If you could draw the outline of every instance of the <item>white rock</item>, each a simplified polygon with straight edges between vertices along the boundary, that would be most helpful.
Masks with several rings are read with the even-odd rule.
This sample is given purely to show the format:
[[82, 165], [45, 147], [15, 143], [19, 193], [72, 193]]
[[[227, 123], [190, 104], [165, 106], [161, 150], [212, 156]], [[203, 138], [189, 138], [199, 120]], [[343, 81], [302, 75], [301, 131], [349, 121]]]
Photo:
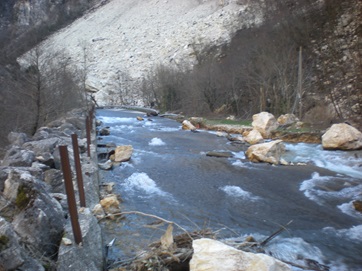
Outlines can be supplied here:
[[291, 271], [290, 267], [284, 263], [276, 259], [264, 254], [255, 254], [242, 251], [226, 245], [223, 243], [212, 239], [202, 238], [193, 241], [194, 254], [190, 262], [190, 271], [264, 271]]
[[248, 133], [244, 138], [246, 142], [253, 145], [259, 143], [264, 140], [263, 136], [261, 134], [258, 130], [254, 129]]
[[285, 151], [285, 147], [282, 140], [276, 140], [270, 142], [253, 145], [248, 148], [245, 154], [248, 159], [253, 162], [265, 162], [273, 164], [279, 164], [280, 162], [281, 156], [284, 152]]
[[261, 112], [261, 113], [253, 115], [253, 120], [252, 124], [253, 128], [259, 131], [263, 137], [264, 138], [269, 138], [271, 134], [271, 132], [277, 129], [279, 125], [277, 121], [274, 116], [270, 113], [266, 112]]
[[341, 124], [336, 124], [332, 125], [322, 137], [322, 145], [324, 149], [330, 149], [349, 150], [353, 150], [362, 149], [362, 133], [355, 128], [349, 125], [344, 123], [339, 123]]
[[196, 130], [196, 128], [190, 121], [186, 120], [185, 119], [182, 123], [182, 129], [185, 130]]

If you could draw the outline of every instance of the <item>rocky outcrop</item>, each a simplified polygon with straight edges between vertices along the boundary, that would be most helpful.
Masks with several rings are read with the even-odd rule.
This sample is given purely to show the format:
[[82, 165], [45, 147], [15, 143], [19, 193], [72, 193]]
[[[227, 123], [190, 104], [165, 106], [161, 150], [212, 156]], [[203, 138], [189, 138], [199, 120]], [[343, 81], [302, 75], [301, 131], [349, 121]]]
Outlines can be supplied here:
[[226, 245], [222, 242], [205, 238], [193, 240], [193, 248], [194, 252], [190, 264], [190, 271], [218, 271], [222, 270], [233, 271], [272, 271], [276, 270], [281, 271], [291, 271], [290, 267], [284, 263], [276, 259], [264, 254], [256, 254], [242, 251]]
[[279, 164], [281, 161], [281, 156], [285, 150], [285, 147], [282, 140], [277, 140], [269, 142], [253, 145], [248, 148], [245, 154], [248, 159], [253, 162], [265, 162], [273, 164]]
[[277, 129], [279, 125], [277, 121], [274, 116], [270, 113], [266, 112], [260, 112], [262, 113], [254, 114], [253, 116], [253, 120], [252, 125], [255, 130], [259, 131], [263, 138], [270, 138], [271, 134], [271, 132]]
[[324, 149], [337, 150], [355, 150], [362, 149], [362, 133], [355, 128], [345, 123], [341, 123], [339, 124], [335, 124], [330, 127], [322, 137], [322, 145]]

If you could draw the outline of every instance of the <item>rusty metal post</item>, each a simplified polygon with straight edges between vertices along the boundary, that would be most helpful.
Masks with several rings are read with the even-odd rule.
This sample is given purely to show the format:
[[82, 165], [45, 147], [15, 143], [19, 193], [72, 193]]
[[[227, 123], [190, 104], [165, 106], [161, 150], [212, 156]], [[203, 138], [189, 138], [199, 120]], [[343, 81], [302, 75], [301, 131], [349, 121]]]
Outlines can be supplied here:
[[61, 162], [64, 180], [67, 197], [68, 206], [70, 215], [71, 222], [74, 238], [76, 244], [80, 244], [82, 241], [82, 235], [79, 223], [77, 209], [72, 180], [72, 176], [70, 166], [68, 153], [67, 146], [62, 145], [64, 146], [59, 146], [59, 150], [61, 158]]
[[91, 136], [90, 125], [89, 116], [87, 116], [86, 121], [86, 130], [87, 146], [87, 152], [89, 158], [90, 156], [90, 152]]
[[86, 207], [85, 195], [84, 190], [83, 179], [81, 166], [80, 159], [79, 151], [78, 140], [77, 134], [73, 134], [71, 135], [73, 148], [74, 155], [75, 167], [76, 171], [78, 188], [80, 204], [81, 207]]

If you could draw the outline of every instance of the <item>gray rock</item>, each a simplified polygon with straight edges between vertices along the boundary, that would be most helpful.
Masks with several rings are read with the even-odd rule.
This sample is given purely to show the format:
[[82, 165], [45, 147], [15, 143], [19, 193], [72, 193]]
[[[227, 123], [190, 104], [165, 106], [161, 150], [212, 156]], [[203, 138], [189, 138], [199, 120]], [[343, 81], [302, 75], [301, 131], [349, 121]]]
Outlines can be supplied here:
[[30, 257], [24, 249], [19, 243], [19, 238], [13, 228], [11, 224], [4, 219], [5, 218], [0, 217], [0, 270], [21, 270], [38, 271], [42, 271], [45, 269], [40, 262]]
[[13, 217], [12, 224], [16, 233], [18, 234], [22, 242], [30, 243], [35, 251], [42, 255], [51, 257], [57, 253], [57, 248], [62, 236], [65, 221], [62, 208], [58, 201], [53, 198], [49, 193], [45, 183], [31, 175], [28, 171], [18, 170], [12, 170], [9, 175], [4, 187], [3, 196], [7, 201], [7, 205], [12, 206], [15, 211]]
[[99, 131], [99, 135], [101, 136], [105, 136], [110, 135], [110, 131], [109, 127], [105, 127], [103, 128]]
[[44, 179], [45, 183], [49, 184], [51, 188], [51, 192], [54, 193], [65, 193], [65, 188], [64, 183], [63, 176], [61, 171], [57, 169], [50, 169], [44, 172]]
[[[31, 150], [37, 155], [35, 156], [45, 156], [50, 154], [53, 153], [56, 147], [62, 140], [58, 138], [46, 138], [48, 139], [43, 139], [36, 141], [31, 141], [24, 144], [23, 147], [24, 148]], [[48, 153], [49, 154], [44, 154], [44, 153]]]
[[29, 167], [31, 166], [33, 161], [35, 161], [35, 154], [33, 151], [27, 150], [22, 149], [14, 145], [11, 149], [6, 152], [4, 159], [3, 158], [2, 166], [10, 166], [25, 167]]
[[66, 245], [62, 242], [59, 249], [57, 267], [57, 271], [81, 270], [94, 271], [103, 270], [103, 248], [101, 234], [101, 229], [96, 219], [88, 208], [84, 208], [83, 212], [79, 212], [79, 222], [82, 234], [82, 246], [79, 246], [75, 243], [70, 223], [67, 224], [65, 234], [64, 236], [72, 241], [71, 245]]

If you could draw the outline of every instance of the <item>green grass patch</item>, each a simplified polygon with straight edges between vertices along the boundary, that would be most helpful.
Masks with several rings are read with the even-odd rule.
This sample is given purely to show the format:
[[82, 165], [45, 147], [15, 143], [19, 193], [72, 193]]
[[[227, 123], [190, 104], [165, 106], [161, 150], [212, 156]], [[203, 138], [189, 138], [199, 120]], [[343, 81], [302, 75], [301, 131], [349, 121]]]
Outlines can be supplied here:
[[205, 124], [208, 125], [232, 125], [251, 126], [252, 121], [250, 120], [237, 120], [219, 119], [207, 119], [206, 121], [205, 119]]

